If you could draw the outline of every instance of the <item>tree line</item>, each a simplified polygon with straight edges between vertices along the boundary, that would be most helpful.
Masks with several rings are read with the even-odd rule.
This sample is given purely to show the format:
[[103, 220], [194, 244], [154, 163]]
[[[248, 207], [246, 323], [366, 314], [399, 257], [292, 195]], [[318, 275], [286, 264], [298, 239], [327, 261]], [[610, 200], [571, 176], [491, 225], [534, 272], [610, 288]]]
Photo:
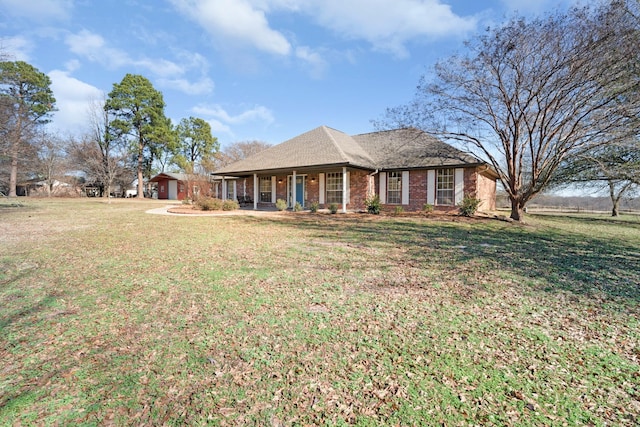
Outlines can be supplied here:
[[640, 18], [638, 0], [615, 0], [553, 13], [531, 19], [516, 16], [467, 42], [465, 51], [438, 62], [432, 70], [420, 79], [414, 99], [406, 105], [388, 109], [384, 117], [376, 123], [379, 128], [416, 127], [457, 144], [491, 164], [509, 198], [512, 220], [522, 220], [526, 204], [546, 189], [571, 186], [582, 188], [604, 185], [608, 188], [613, 205], [612, 214], [617, 216], [617, 206], [623, 196], [639, 192], [640, 176], [639, 114], [640, 110]]
[[44, 181], [46, 190], [50, 192], [56, 180], [80, 179], [99, 188], [100, 195], [109, 196], [115, 187], [126, 188], [137, 179], [137, 197], [145, 197], [144, 181], [159, 172], [169, 171], [206, 176], [219, 167], [265, 149], [269, 145], [260, 141], [240, 141], [221, 151], [219, 142], [212, 134], [210, 124], [203, 119], [195, 117], [182, 118], [175, 126], [165, 114], [165, 103], [161, 92], [155, 89], [148, 79], [140, 75], [126, 74], [120, 83], [115, 83], [110, 93], [104, 99], [88, 101], [87, 117], [88, 131], [80, 137], [67, 137], [47, 133], [45, 127], [56, 110], [56, 102], [49, 77], [28, 63], [21, 61], [1, 61], [0, 66], [0, 191], [14, 197], [20, 180], [34, 179]]

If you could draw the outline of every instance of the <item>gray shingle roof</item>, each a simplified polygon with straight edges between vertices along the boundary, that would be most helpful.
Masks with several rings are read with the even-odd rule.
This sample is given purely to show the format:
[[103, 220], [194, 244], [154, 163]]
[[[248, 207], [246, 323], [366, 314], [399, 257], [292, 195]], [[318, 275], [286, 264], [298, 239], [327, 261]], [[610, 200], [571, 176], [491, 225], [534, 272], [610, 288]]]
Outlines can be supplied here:
[[484, 164], [484, 162], [451, 146], [424, 132], [414, 128], [407, 128], [356, 135], [352, 138], [372, 156], [379, 169], [401, 169], [443, 167]]
[[478, 164], [482, 162], [423, 132], [415, 129], [405, 129], [377, 132], [351, 136], [324, 125], [247, 158], [221, 168], [213, 173], [220, 175], [238, 175], [264, 171], [288, 170], [326, 166], [347, 166], [373, 170], [451, 166]]

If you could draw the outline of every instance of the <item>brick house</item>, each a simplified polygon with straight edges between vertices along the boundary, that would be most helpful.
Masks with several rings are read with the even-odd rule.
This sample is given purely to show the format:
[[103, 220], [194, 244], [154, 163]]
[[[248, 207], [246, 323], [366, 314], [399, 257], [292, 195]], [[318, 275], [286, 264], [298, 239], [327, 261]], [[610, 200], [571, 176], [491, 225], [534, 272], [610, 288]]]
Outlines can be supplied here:
[[217, 196], [226, 199], [236, 199], [250, 202], [254, 209], [273, 207], [278, 199], [285, 200], [290, 208], [298, 203], [307, 208], [315, 201], [323, 208], [335, 203], [343, 212], [365, 210], [365, 199], [372, 194], [379, 195], [384, 210], [392, 210], [399, 205], [406, 211], [421, 211], [426, 203], [441, 211], [457, 211], [459, 203], [466, 194], [482, 200], [479, 210], [489, 211], [495, 209], [495, 202], [497, 174], [484, 162], [416, 129], [404, 129], [376, 132], [352, 136], [325, 126], [321, 126], [252, 156], [221, 168], [213, 173], [218, 177]]

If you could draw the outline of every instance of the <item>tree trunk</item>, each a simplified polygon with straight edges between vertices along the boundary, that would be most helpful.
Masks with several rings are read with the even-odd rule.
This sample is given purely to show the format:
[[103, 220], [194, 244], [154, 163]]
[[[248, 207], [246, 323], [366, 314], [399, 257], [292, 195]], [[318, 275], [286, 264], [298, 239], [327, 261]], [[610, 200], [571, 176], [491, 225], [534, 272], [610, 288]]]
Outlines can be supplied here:
[[618, 201], [615, 201], [612, 208], [612, 217], [617, 217], [619, 216]]
[[523, 222], [523, 211], [524, 207], [522, 201], [518, 200], [511, 199], [511, 213], [510, 218], [514, 220], [514, 221]]
[[10, 180], [9, 187], [9, 192], [8, 197], [16, 197], [17, 195], [16, 191], [17, 183], [18, 156], [17, 151], [13, 150], [11, 154]]
[[138, 181], [137, 190], [137, 198], [144, 198], [144, 192], [143, 171], [143, 165], [144, 167], [143, 160], [144, 162], [143, 154], [144, 146], [141, 140], [139, 143], [138, 162], [138, 170], [137, 177]]
[[625, 187], [621, 190], [617, 196], [616, 197], [615, 186], [614, 181], [610, 180], [608, 182], [610, 192], [610, 196], [612, 203], [612, 217], [618, 217], [619, 215], [619, 202], [621, 197], [624, 192], [626, 187]]

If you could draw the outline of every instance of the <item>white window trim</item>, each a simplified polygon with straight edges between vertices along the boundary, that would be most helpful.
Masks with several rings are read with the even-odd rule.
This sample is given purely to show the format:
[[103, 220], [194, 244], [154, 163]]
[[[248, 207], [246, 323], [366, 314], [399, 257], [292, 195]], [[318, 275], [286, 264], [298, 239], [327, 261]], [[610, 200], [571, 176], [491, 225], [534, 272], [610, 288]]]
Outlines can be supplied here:
[[427, 170], [427, 203], [433, 206], [435, 205], [436, 185], [436, 170]]
[[323, 173], [319, 173], [319, 198], [318, 203], [321, 204], [325, 204], [325, 174]]
[[277, 200], [276, 199], [276, 176], [272, 176], [271, 179], [271, 189], [272, 187], [271, 193], [272, 191], [271, 199], [271, 203], [276, 203]]
[[402, 184], [401, 182], [402, 188], [401, 187], [402, 192], [401, 201], [402, 205], [408, 205], [409, 203], [409, 171], [403, 171], [402, 174]]
[[463, 201], [464, 195], [464, 168], [456, 168], [454, 172], [454, 195], [455, 205], [459, 204]]

